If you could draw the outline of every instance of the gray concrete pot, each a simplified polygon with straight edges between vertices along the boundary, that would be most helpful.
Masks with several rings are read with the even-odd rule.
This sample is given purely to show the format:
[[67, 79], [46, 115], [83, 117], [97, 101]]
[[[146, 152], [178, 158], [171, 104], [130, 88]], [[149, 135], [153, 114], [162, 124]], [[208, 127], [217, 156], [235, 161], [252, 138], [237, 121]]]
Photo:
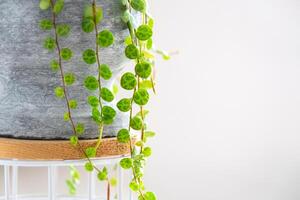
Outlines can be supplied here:
[[[41, 31], [38, 26], [40, 19], [47, 18], [51, 16], [50, 12], [40, 11], [38, 0], [0, 0], [0, 137], [9, 137], [35, 139], [67, 139], [72, 133], [71, 128], [69, 123], [63, 121], [63, 114], [66, 110], [65, 102], [54, 97], [54, 88], [61, 85], [61, 80], [59, 74], [53, 73], [49, 66], [50, 59], [58, 57], [56, 52], [50, 53], [46, 50], [42, 48], [42, 42], [45, 37], [53, 33]], [[74, 51], [74, 55], [71, 61], [63, 64], [65, 72], [72, 71], [77, 75], [77, 83], [69, 88], [71, 98], [77, 99], [79, 104], [78, 109], [74, 112], [75, 122], [80, 122], [85, 123], [86, 127], [84, 138], [96, 138], [98, 134], [97, 127], [90, 118], [90, 108], [86, 103], [86, 98], [89, 94], [83, 87], [83, 80], [86, 75], [97, 75], [96, 70], [96, 66], [88, 66], [82, 60], [82, 51], [88, 48], [94, 48], [94, 33], [90, 34], [84, 33], [81, 29], [82, 14], [85, 3], [90, 2], [85, 0], [65, 0], [65, 8], [62, 14], [58, 18], [58, 22], [64, 22], [72, 25], [72, 29], [71, 34], [68, 38], [60, 40], [61, 46], [70, 48]], [[110, 82], [104, 81], [104, 86], [111, 87], [116, 77], [122, 69], [125, 59], [123, 51], [124, 47], [124, 39], [128, 32], [120, 17], [122, 13], [120, 0], [98, 0], [97, 3], [103, 7], [104, 14], [104, 18], [99, 29], [109, 29], [114, 33], [115, 39], [115, 43], [112, 47], [105, 49], [101, 49], [101, 62], [110, 65], [114, 75]], [[123, 114], [119, 113], [113, 125], [105, 127], [104, 132], [104, 137], [115, 136], [120, 127], [127, 127], [127, 117]]]

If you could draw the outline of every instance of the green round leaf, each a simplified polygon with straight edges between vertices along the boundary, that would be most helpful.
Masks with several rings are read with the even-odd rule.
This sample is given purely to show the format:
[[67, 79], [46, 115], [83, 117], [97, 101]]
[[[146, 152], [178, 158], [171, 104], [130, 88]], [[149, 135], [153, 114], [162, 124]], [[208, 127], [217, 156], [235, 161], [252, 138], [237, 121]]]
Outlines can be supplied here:
[[63, 98], [64, 96], [64, 91], [62, 87], [56, 87], [54, 91], [55, 91], [55, 95], [59, 98]]
[[128, 130], [126, 129], [122, 129], [118, 132], [117, 137], [118, 142], [122, 143], [126, 143], [130, 141], [130, 134]]
[[142, 106], [142, 105], [146, 105], [148, 103], [149, 99], [149, 94], [146, 89], [141, 89], [143, 88], [139, 89], [137, 90], [139, 91], [136, 91], [133, 98], [135, 103]]
[[50, 66], [53, 72], [54, 70], [54, 72], [58, 71], [59, 67], [60, 69], [59, 64], [57, 60], [53, 60], [50, 62]]
[[40, 9], [45, 10], [47, 10], [50, 6], [50, 0], [40, 0], [40, 5], [39, 3]]
[[94, 170], [94, 167], [92, 163], [91, 162], [87, 162], [85, 165], [85, 167], [86, 171], [91, 172]]
[[70, 73], [65, 73], [64, 78], [64, 82], [65, 80], [66, 85], [71, 85], [76, 81], [76, 77], [75, 77], [74, 73], [68, 72]]
[[146, 1], [144, 0], [131, 0], [130, 5], [131, 3], [131, 7], [135, 10], [140, 11], [140, 12], [145, 11], [146, 5]]
[[84, 61], [86, 62], [84, 63], [90, 64], [94, 64], [96, 61], [96, 55], [95, 51], [91, 49], [88, 49], [83, 52], [83, 56], [82, 56]]
[[102, 47], [108, 47], [113, 44], [114, 40], [113, 34], [108, 30], [104, 30], [100, 32], [97, 36], [97, 44], [101, 46]]
[[88, 104], [93, 107], [98, 107], [99, 105], [99, 99], [95, 96], [89, 96], [88, 99]]
[[100, 67], [100, 76], [105, 80], [109, 80], [112, 76], [112, 72], [109, 67], [108, 65], [104, 64], [103, 63]]
[[150, 157], [152, 154], [152, 149], [150, 147], [146, 147], [143, 149], [143, 153], [145, 157]]
[[85, 129], [85, 128], [84, 124], [80, 123], [78, 123], [75, 128], [75, 129], [78, 135], [79, 134], [83, 134]]
[[56, 44], [55, 40], [51, 37], [47, 37], [44, 41], [43, 45], [44, 47], [45, 48], [51, 51], [53, 51], [56, 46]]
[[70, 116], [68, 112], [65, 112], [64, 115], [64, 121], [69, 121], [70, 120]]
[[101, 113], [99, 111], [97, 107], [93, 107], [92, 110], [92, 118], [95, 122], [100, 123], [102, 119], [101, 117]]
[[71, 136], [70, 139], [70, 143], [74, 146], [76, 146], [78, 143], [78, 137], [75, 136]]
[[88, 147], [85, 151], [85, 152], [87, 156], [87, 157], [91, 158], [96, 156], [96, 148], [92, 147]]
[[102, 171], [98, 172], [97, 176], [100, 181], [104, 181], [107, 180], [107, 173]]
[[125, 169], [130, 169], [131, 168], [133, 163], [131, 158], [123, 158], [120, 162], [120, 166]]
[[145, 79], [149, 77], [150, 76], [152, 72], [152, 68], [150, 63], [146, 62], [140, 62], [142, 63], [138, 63], [135, 67], [135, 71], [138, 76]]
[[71, 49], [67, 48], [63, 48], [62, 50], [61, 48], [61, 55], [62, 59], [66, 60], [67, 61], [71, 59], [73, 55], [73, 51], [72, 53]]
[[121, 78], [121, 84], [122, 88], [127, 89], [125, 90], [130, 90], [134, 89], [137, 84], [137, 81], [134, 74], [130, 72], [126, 72]]
[[125, 49], [125, 54], [127, 58], [132, 59], [137, 59], [139, 55], [139, 51], [137, 47], [135, 45], [132, 44], [128, 45]]
[[57, 25], [57, 34], [62, 37], [67, 37], [69, 34], [71, 29], [69, 25], [65, 24], [59, 24], [61, 25]]
[[145, 41], [151, 38], [153, 34], [152, 29], [147, 25], [142, 25], [140, 26], [139, 26], [136, 32], [136, 36], [139, 40], [144, 41]]
[[[93, 6], [91, 6], [89, 5], [85, 7], [84, 12], [84, 18], [88, 18], [94, 20], [94, 13]], [[96, 9], [96, 24], [98, 24], [103, 18], [103, 11], [101, 7], [97, 6]]]
[[139, 184], [138, 184], [134, 181], [132, 181], [129, 185], [130, 189], [135, 192], [139, 190], [140, 189]]
[[64, 0], [57, 0], [54, 5], [53, 12], [56, 14], [58, 14], [63, 10], [64, 6]]
[[76, 109], [78, 104], [77, 105], [77, 101], [73, 99], [74, 100], [70, 100], [69, 103], [69, 105], [71, 109]]
[[93, 76], [87, 76], [84, 81], [84, 84], [87, 89], [92, 91], [98, 89], [99, 85], [98, 80]]
[[83, 18], [82, 24], [82, 28], [84, 32], [89, 33], [93, 31], [95, 27], [94, 21], [93, 20], [89, 18], [85, 18], [84, 20]]
[[116, 115], [116, 112], [112, 107], [108, 106], [103, 106], [102, 110], [103, 120], [104, 124], [108, 125], [112, 123]]
[[114, 100], [114, 96], [112, 92], [108, 89], [104, 87], [101, 89], [101, 98], [106, 101], [109, 102], [113, 101]]
[[51, 30], [53, 26], [53, 25], [52, 21], [48, 19], [42, 19], [39, 24], [40, 28], [43, 30]]
[[120, 100], [117, 104], [118, 109], [123, 112], [128, 112], [131, 108], [131, 99], [127, 98], [124, 98]]
[[133, 128], [135, 130], [141, 130], [143, 126], [143, 120], [139, 117], [136, 116], [134, 117], [130, 120], [130, 124], [131, 128]]
[[142, 196], [141, 194], [138, 198], [138, 200], [156, 200], [156, 197], [154, 193], [152, 192], [147, 192]]

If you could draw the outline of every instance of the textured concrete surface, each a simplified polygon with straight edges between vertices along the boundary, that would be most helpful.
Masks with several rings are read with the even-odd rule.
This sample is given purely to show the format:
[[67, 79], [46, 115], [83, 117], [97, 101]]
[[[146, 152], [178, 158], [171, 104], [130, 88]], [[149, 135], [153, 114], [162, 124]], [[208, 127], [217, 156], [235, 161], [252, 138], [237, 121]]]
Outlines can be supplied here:
[[[45, 37], [53, 34], [53, 32], [45, 32], [40, 30], [38, 26], [40, 19], [45, 18], [49, 18], [51, 15], [49, 11], [39, 11], [39, 0], [0, 0], [0, 7], [0, 124], [0, 136], [8, 137], [46, 139], [61, 139], [68, 138], [72, 133], [70, 124], [63, 121], [62, 115], [66, 110], [65, 101], [56, 99], [53, 92], [54, 88], [61, 85], [61, 80], [59, 74], [54, 73], [50, 70], [49, 65], [50, 60], [57, 57], [56, 52], [50, 53], [46, 50], [42, 48], [42, 42]], [[83, 87], [83, 80], [86, 75], [96, 75], [96, 66], [89, 66], [84, 63], [81, 56], [83, 50], [87, 48], [94, 48], [94, 34], [83, 33], [81, 29], [82, 14], [84, 5], [89, 1], [81, 0], [66, 0], [65, 8], [62, 14], [58, 18], [58, 22], [64, 22], [72, 25], [71, 35], [67, 38], [60, 38], [61, 47], [66, 47], [70, 48], [75, 52], [71, 62], [63, 62], [64, 72], [72, 71], [76, 73], [78, 80], [75, 85], [68, 88], [70, 92], [69, 96], [78, 100], [79, 108], [74, 112], [75, 122], [82, 122], [86, 124], [86, 132], [83, 137], [86, 138], [93, 138], [97, 137], [97, 128], [90, 119], [90, 108], [86, 104], [86, 98], [89, 94]], [[101, 62], [109, 64], [113, 72], [114, 76], [110, 82], [105, 81], [104, 85], [108, 87], [112, 85], [115, 78], [121, 70], [124, 65], [125, 58], [123, 54], [123, 41], [127, 34], [127, 30], [120, 18], [121, 12], [120, 0], [102, 0], [97, 3], [102, 6], [104, 11], [104, 18], [99, 29], [109, 29], [113, 31], [115, 38], [115, 43], [111, 48], [101, 49]], [[104, 136], [114, 136], [120, 127], [126, 126], [127, 122], [124, 114], [118, 113], [115, 123], [105, 128], [104, 132]]]

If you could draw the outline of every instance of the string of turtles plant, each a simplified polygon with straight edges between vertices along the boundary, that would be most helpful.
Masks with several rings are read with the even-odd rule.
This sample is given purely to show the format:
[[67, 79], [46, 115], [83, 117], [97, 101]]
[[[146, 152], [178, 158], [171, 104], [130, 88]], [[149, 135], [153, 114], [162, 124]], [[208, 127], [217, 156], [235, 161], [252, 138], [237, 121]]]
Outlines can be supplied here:
[[[64, 0], [40, 0], [40, 8], [43, 10], [51, 9], [52, 19], [45, 19], [41, 20], [40, 25], [41, 29], [46, 30], [54, 30], [54, 37], [47, 37], [44, 41], [44, 47], [52, 52], [56, 48], [58, 55], [58, 59], [51, 61], [50, 65], [53, 71], [59, 71], [62, 79], [62, 87], [60, 86], [55, 88], [55, 94], [58, 98], [65, 99], [67, 110], [64, 115], [64, 121], [70, 121], [73, 131], [73, 135], [70, 139], [72, 145], [77, 146], [82, 153], [86, 157], [88, 161], [85, 165], [85, 169], [90, 172], [95, 169], [98, 173], [98, 179], [101, 181], [107, 181], [107, 198], [110, 199], [110, 185], [115, 186], [116, 182], [115, 178], [108, 179], [108, 172], [106, 166], [101, 170], [94, 165], [91, 159], [96, 156], [97, 149], [100, 147], [104, 124], [111, 124], [116, 114], [115, 110], [109, 106], [103, 106], [102, 99], [106, 101], [110, 102], [115, 98], [109, 89], [101, 87], [101, 77], [107, 80], [113, 75], [107, 65], [100, 65], [99, 50], [99, 46], [104, 47], [110, 46], [113, 42], [113, 37], [111, 32], [107, 30], [98, 33], [97, 24], [102, 20], [102, 11], [100, 7], [96, 7], [95, 1], [93, 1], [93, 5], [85, 8], [83, 19], [82, 27], [85, 32], [92, 32], [95, 28], [96, 38], [96, 53], [93, 49], [88, 49], [83, 52], [83, 60], [88, 64], [93, 64], [97, 62], [99, 75], [97, 80], [94, 76], [87, 76], [84, 81], [84, 85], [88, 90], [93, 91], [98, 89], [99, 97], [89, 96], [88, 101], [92, 108], [92, 119], [98, 124], [99, 130], [99, 136], [96, 146], [91, 146], [84, 149], [78, 138], [80, 135], [84, 133], [84, 123], [79, 123], [75, 124], [72, 114], [72, 109], [77, 109], [77, 101], [74, 99], [70, 99], [68, 95], [68, 87], [74, 84], [76, 80], [76, 75], [72, 72], [65, 73], [63, 67], [63, 61], [70, 61], [73, 54], [70, 48], [60, 48], [59, 38], [68, 36], [71, 29], [70, 25], [66, 24], [57, 24], [57, 15], [62, 12], [64, 5]], [[71, 193], [76, 193], [76, 188], [75, 186], [78, 181], [79, 177], [78, 171], [72, 167], [71, 169], [72, 179], [67, 181]]]
[[[79, 138], [84, 132], [84, 123], [75, 123], [72, 114], [72, 110], [77, 108], [77, 100], [69, 98], [68, 87], [76, 83], [76, 75], [72, 72], [65, 72], [63, 67], [64, 63], [70, 61], [73, 54], [71, 48], [61, 48], [60, 43], [60, 38], [69, 36], [71, 28], [69, 24], [57, 24], [57, 16], [62, 12], [64, 5], [64, 0], [40, 0], [40, 9], [45, 10], [50, 8], [52, 15], [52, 19], [42, 19], [40, 23], [41, 30], [53, 30], [54, 37], [50, 36], [45, 39], [43, 44], [46, 49], [53, 51], [56, 49], [58, 56], [49, 63], [53, 71], [58, 71], [61, 77], [61, 86], [55, 88], [55, 95], [59, 98], [65, 100], [67, 111], [64, 115], [64, 120], [70, 122], [72, 128], [73, 134], [70, 139], [71, 144], [77, 147], [86, 159], [85, 169], [90, 172], [94, 170], [98, 171], [98, 180], [107, 182], [107, 199], [110, 200], [110, 187], [116, 185], [116, 178], [108, 179], [108, 171], [106, 167], [101, 170], [94, 165], [91, 158], [95, 157], [97, 150], [101, 145], [103, 130], [104, 126], [112, 123], [116, 115], [116, 111], [110, 106], [106, 106], [103, 101], [111, 103], [114, 99], [114, 93], [109, 89], [102, 86], [102, 81], [111, 79], [112, 73], [108, 65], [100, 62], [101, 48], [106, 48], [110, 46], [114, 43], [114, 38], [112, 33], [108, 30], [99, 31], [98, 27], [103, 17], [102, 7], [96, 5], [96, 1], [92, 0], [92, 4], [85, 7], [83, 14], [82, 26], [82, 30], [87, 33], [94, 33], [95, 37], [94, 48], [87, 49], [82, 53], [82, 57], [85, 63], [89, 65], [97, 65], [98, 77], [91, 76], [87, 76], [84, 81], [84, 85], [88, 91], [97, 92], [98, 96], [91, 95], [86, 99], [92, 110], [91, 116], [93, 120], [98, 126], [99, 135], [96, 145], [85, 148], [81, 145]], [[154, 132], [148, 130], [146, 125], [145, 118], [148, 112], [144, 107], [148, 103], [150, 96], [148, 90], [152, 90], [155, 94], [154, 72], [155, 57], [152, 52], [160, 54], [166, 59], [170, 58], [163, 51], [154, 49], [152, 39], [154, 22], [147, 10], [147, 4], [146, 0], [121, 0], [125, 11], [122, 19], [127, 25], [130, 36], [125, 39], [126, 47], [124, 51], [126, 57], [134, 62], [134, 72], [127, 71], [121, 77], [120, 85], [124, 89], [132, 92], [131, 98], [124, 98], [118, 101], [117, 108], [123, 112], [129, 112], [129, 126], [118, 131], [117, 138], [118, 142], [123, 143], [129, 143], [131, 155], [130, 158], [124, 158], [119, 162], [122, 168], [132, 170], [133, 178], [129, 185], [130, 189], [138, 194], [140, 200], [155, 200], [156, 198], [153, 192], [146, 191], [143, 180], [145, 166], [147, 157], [151, 156], [152, 152], [151, 148], [147, 144], [147, 139], [156, 136]], [[72, 179], [67, 181], [71, 193], [75, 193], [77, 184], [79, 177], [79, 173], [75, 168], [71, 168]], [[140, 131], [140, 139], [134, 144], [131, 138], [131, 131]], [[137, 25], [134, 15], [141, 16], [141, 22]], [[136, 107], [140, 110], [134, 115], [134, 107]]]

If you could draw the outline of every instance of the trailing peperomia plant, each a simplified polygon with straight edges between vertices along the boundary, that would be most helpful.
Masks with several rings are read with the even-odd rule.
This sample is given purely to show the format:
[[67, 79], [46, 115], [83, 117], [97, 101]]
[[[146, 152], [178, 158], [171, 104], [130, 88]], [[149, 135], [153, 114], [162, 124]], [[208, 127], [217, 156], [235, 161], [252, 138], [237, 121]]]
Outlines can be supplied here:
[[[98, 138], [95, 146], [84, 147], [80, 142], [80, 137], [85, 131], [85, 125], [81, 122], [75, 122], [73, 115], [73, 110], [77, 108], [78, 104], [76, 99], [71, 99], [69, 95], [70, 86], [77, 81], [75, 72], [65, 70], [64, 63], [71, 62], [73, 54], [71, 49], [61, 45], [61, 40], [69, 36], [71, 29], [70, 25], [63, 23], [58, 23], [57, 20], [64, 7], [64, 0], [40, 0], [40, 8], [43, 10], [50, 10], [52, 17], [49, 19], [41, 19], [40, 24], [40, 28], [46, 31], [52, 31], [52, 35], [45, 38], [43, 46], [50, 51], [56, 51], [58, 56], [50, 61], [50, 68], [61, 76], [61, 85], [55, 88], [54, 92], [57, 97], [65, 101], [66, 111], [63, 116], [64, 120], [70, 123], [73, 134], [70, 138], [71, 144], [77, 148], [88, 161], [85, 165], [85, 169], [90, 172], [96, 170], [98, 174], [98, 180], [107, 182], [107, 199], [110, 199], [110, 187], [116, 185], [116, 179], [113, 177], [109, 178], [108, 168], [99, 169], [95, 166], [92, 159], [96, 156], [96, 152], [101, 145], [104, 126], [112, 124], [117, 114], [116, 110], [107, 104], [115, 99], [114, 92], [110, 89], [103, 86], [103, 81], [109, 80], [113, 74], [110, 68], [106, 63], [102, 63], [101, 54], [102, 49], [110, 47], [114, 42], [114, 37], [111, 31], [106, 29], [102, 29], [101, 24], [103, 17], [103, 11], [100, 5], [97, 5], [96, 0], [93, 0], [84, 7], [81, 26], [84, 34], [94, 34], [94, 39], [89, 48], [82, 51], [82, 60], [88, 65], [96, 66], [98, 76], [89, 75], [84, 78], [83, 86], [92, 94], [86, 97], [87, 103], [91, 108], [91, 118], [98, 127]], [[124, 158], [120, 161], [120, 165], [123, 169], [132, 171], [133, 177], [129, 185], [130, 189], [138, 194], [140, 200], [155, 200], [156, 198], [153, 192], [148, 191], [145, 187], [143, 180], [145, 166], [147, 157], [151, 156], [152, 150], [147, 144], [147, 139], [156, 136], [153, 131], [148, 130], [149, 125], [144, 121], [149, 111], [144, 108], [149, 101], [151, 91], [155, 93], [154, 71], [155, 61], [154, 53], [160, 54], [166, 59], [170, 58], [165, 52], [155, 49], [152, 41], [154, 21], [148, 11], [146, 0], [120, 0], [125, 10], [122, 19], [128, 30], [128, 37], [124, 39], [125, 44], [124, 53], [128, 59], [132, 61], [134, 70], [124, 72], [120, 79], [120, 84], [123, 89], [131, 92], [130, 96], [118, 100], [116, 106], [120, 111], [129, 113], [129, 124], [118, 131], [117, 138], [118, 142], [123, 143], [129, 143], [131, 153], [130, 157]], [[78, 171], [72, 166], [71, 171], [72, 178], [66, 182], [72, 194], [76, 193], [76, 187], [79, 177]], [[132, 137], [132, 132], [139, 132], [140, 138], [133, 142]]]

